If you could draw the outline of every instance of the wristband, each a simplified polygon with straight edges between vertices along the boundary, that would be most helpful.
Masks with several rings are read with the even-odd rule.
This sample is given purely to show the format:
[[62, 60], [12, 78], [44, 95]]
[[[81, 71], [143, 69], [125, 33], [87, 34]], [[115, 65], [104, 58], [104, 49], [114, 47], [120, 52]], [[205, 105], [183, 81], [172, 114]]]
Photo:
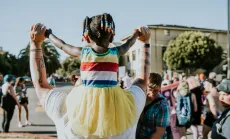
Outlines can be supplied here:
[[150, 48], [150, 44], [146, 43], [144, 45], [145, 48]]
[[42, 51], [42, 49], [38, 48], [34, 49], [30, 49], [30, 52], [38, 52]]
[[45, 32], [45, 37], [48, 38], [49, 38], [49, 35], [52, 34], [52, 30], [51, 29], [47, 29]]

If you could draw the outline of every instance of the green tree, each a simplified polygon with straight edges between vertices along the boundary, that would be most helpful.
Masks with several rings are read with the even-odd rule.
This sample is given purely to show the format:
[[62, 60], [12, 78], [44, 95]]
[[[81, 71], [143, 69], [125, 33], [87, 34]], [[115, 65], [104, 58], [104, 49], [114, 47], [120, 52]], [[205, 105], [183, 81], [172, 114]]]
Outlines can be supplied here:
[[[42, 45], [44, 60], [46, 66], [46, 70], [48, 74], [50, 74], [54, 73], [57, 69], [61, 67], [59, 60], [60, 55], [55, 48], [50, 42], [46, 41], [44, 41]], [[21, 75], [26, 74], [28, 75], [29, 73], [29, 56], [30, 44], [28, 44], [26, 48], [21, 50], [18, 57], [19, 57], [19, 67], [20, 71], [19, 72]]]
[[63, 68], [58, 68], [60, 69], [56, 70], [56, 73], [61, 76], [63, 77], [67, 76], [67, 72], [65, 72]]
[[200, 68], [208, 70], [210, 70], [220, 63], [223, 59], [223, 52], [222, 48], [218, 45], [217, 45], [215, 41], [208, 36], [205, 35], [201, 32], [190, 31], [186, 31], [178, 36], [176, 39], [170, 41], [164, 54], [163, 59], [166, 63], [169, 69], [175, 70], [176, 69], [188, 69], [193, 71], [196, 69]]
[[15, 56], [15, 55], [10, 54], [9, 52], [4, 52], [6, 53], [0, 54], [0, 66], [1, 64], [0, 72], [5, 75], [6, 74], [10, 74], [8, 73], [12, 74], [17, 75], [18, 66], [17, 68], [18, 63], [17, 65], [18, 61], [16, 57]]
[[62, 68], [63, 68], [66, 73], [67, 71], [67, 74], [71, 74], [71, 72], [77, 69], [80, 69], [80, 58], [79, 57], [75, 57], [71, 56], [67, 58], [66, 58], [62, 64]]

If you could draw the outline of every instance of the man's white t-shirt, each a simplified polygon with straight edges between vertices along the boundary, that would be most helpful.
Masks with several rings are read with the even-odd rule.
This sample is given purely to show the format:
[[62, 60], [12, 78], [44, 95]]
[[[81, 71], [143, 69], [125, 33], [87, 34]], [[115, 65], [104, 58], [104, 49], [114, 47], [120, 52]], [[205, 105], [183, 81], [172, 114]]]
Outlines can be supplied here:
[[128, 129], [123, 133], [119, 135], [109, 137], [105, 138], [100, 138], [96, 136], [81, 137], [73, 133], [71, 129], [71, 125], [70, 125], [66, 111], [66, 98], [68, 94], [67, 93], [59, 92], [58, 89], [52, 89], [49, 93], [46, 98], [45, 105], [45, 110], [47, 114], [54, 122], [56, 126], [57, 133], [58, 139], [135, 139], [135, 138], [137, 123], [139, 119], [141, 113], [145, 105], [146, 100], [146, 96], [142, 89], [137, 86], [133, 85], [128, 89], [133, 95], [136, 103], [137, 115], [138, 115], [137, 119], [136, 124], [131, 127]]

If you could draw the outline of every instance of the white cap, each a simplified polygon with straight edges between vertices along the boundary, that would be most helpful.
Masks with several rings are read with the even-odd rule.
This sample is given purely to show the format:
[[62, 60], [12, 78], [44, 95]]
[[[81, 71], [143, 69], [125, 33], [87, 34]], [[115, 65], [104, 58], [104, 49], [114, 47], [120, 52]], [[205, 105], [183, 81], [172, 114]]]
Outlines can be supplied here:
[[209, 79], [212, 79], [216, 77], [216, 73], [215, 72], [211, 72], [210, 74], [209, 72]]

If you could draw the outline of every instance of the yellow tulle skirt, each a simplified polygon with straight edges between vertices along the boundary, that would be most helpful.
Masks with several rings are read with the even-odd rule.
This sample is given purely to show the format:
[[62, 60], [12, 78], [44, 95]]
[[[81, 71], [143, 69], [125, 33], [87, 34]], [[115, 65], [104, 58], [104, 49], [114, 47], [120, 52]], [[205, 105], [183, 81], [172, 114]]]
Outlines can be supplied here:
[[115, 135], [118, 135], [122, 133], [127, 129], [135, 124], [137, 119], [136, 105], [134, 99], [133, 95], [128, 91], [122, 89], [118, 86], [114, 87], [98, 88], [87, 87], [82, 85], [72, 89], [66, 100], [68, 117], [72, 128], [72, 131], [76, 134], [82, 136], [86, 136], [93, 135], [101, 137], [107, 137]]

